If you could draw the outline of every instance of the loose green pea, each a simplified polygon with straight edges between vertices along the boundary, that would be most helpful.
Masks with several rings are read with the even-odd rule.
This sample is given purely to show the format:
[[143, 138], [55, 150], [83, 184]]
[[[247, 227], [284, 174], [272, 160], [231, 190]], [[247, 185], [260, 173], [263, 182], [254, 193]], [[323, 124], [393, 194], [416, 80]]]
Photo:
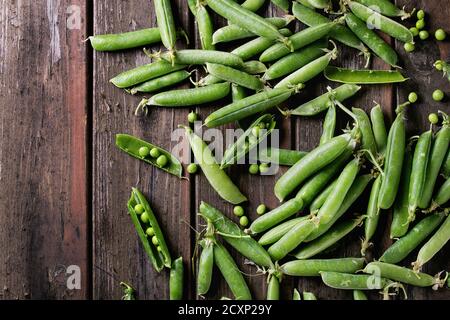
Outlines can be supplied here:
[[444, 67], [444, 64], [442, 60], [438, 60], [434, 63], [434, 66], [438, 71], [442, 71]]
[[240, 225], [243, 227], [244, 227], [248, 226], [249, 222], [249, 220], [247, 216], [242, 216], [239, 221]]
[[195, 174], [197, 172], [198, 168], [198, 167], [195, 163], [191, 163], [193, 164], [189, 164], [187, 167], [187, 170], [189, 174]]
[[256, 164], [251, 164], [249, 167], [249, 173], [253, 175], [254, 175], [258, 174], [259, 170], [259, 166]]
[[160, 156], [160, 152], [159, 149], [155, 148], [154, 148], [150, 150], [150, 156], [154, 158], [158, 158]]
[[144, 158], [148, 156], [150, 154], [150, 150], [149, 147], [145, 146], [144, 146], [140, 148], [139, 148], [138, 152], [140, 156]]
[[252, 132], [253, 136], [258, 137], [259, 137], [260, 133], [260, 129], [261, 130], [259, 126], [255, 126], [252, 130]]
[[261, 165], [260, 163], [259, 169], [260, 173], [265, 173], [269, 171], [269, 165], [266, 163], [262, 163]]
[[423, 19], [421, 19], [417, 21], [416, 24], [416, 28], [420, 30], [424, 28], [425, 26], [425, 20]]
[[149, 236], [153, 237], [155, 234], [155, 232], [153, 228], [151, 227], [150, 227], [146, 229], [146, 234]]
[[415, 45], [412, 43], [405, 43], [404, 46], [405, 51], [408, 52], [413, 52], [415, 49]]
[[236, 215], [238, 217], [242, 217], [244, 215], [244, 211], [243, 207], [239, 206], [235, 206], [233, 210], [234, 215]]
[[149, 212], [143, 212], [140, 217], [141, 221], [144, 223], [148, 223], [150, 218], [149, 214], [147, 213]]
[[159, 245], [159, 243], [158, 239], [156, 235], [155, 234], [152, 238], [151, 242], [152, 240], [152, 242], [155, 246]]
[[439, 120], [439, 118], [437, 114], [436, 113], [433, 113], [429, 114], [429, 115], [428, 119], [431, 124], [437, 124]]
[[419, 10], [417, 13], [417, 18], [420, 20], [425, 18], [425, 14], [424, 10]]
[[423, 30], [419, 32], [419, 37], [421, 40], [425, 40], [429, 38], [429, 32], [425, 30]]
[[411, 92], [408, 96], [408, 101], [412, 103], [413, 103], [417, 102], [418, 98], [418, 97], [417, 93], [413, 92]]
[[417, 27], [413, 27], [409, 29], [411, 33], [412, 33], [414, 37], [419, 35], [419, 29], [415, 28]]
[[158, 166], [163, 167], [167, 165], [168, 161], [167, 157], [164, 155], [162, 155], [157, 158], [156, 162]]
[[432, 95], [433, 100], [438, 101], [442, 101], [444, 98], [444, 92], [442, 90], [438, 89], [434, 91]]
[[134, 208], [135, 212], [140, 215], [140, 214], [144, 213], [145, 209], [143, 205], [141, 204], [137, 204]]
[[263, 215], [266, 211], [267, 208], [266, 207], [264, 204], [260, 204], [257, 208], [256, 210], [258, 215]]
[[445, 40], [447, 35], [446, 36], [446, 32], [442, 29], [437, 29], [439, 30], [436, 30], [435, 34], [435, 38], [439, 41], [441, 41]]
[[193, 113], [193, 111], [189, 113], [188, 116], [188, 122], [190, 123], [194, 123], [196, 120], [197, 122], [198, 116], [194, 111]]

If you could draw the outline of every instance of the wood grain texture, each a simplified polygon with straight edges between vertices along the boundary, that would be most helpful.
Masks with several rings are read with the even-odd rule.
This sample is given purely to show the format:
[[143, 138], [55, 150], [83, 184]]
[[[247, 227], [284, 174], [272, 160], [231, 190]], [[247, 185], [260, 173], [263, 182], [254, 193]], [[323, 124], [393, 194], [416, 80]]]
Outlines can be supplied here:
[[[89, 297], [89, 270], [88, 266], [86, 168], [87, 63], [85, 47], [82, 42], [86, 35], [86, 7], [84, 1], [75, 0], [71, 1], [18, 2], [5, 0], [0, 2], [0, 93], [0, 142], [0, 299], [81, 299]], [[81, 290], [68, 290], [66, 283], [66, 267], [73, 265], [81, 267]], [[79, 21], [79, 26], [74, 28], [72, 23]]]
[[[168, 269], [158, 273], [150, 265], [125, 208], [133, 185], [146, 195], [165, 234], [173, 259], [182, 255], [185, 262], [185, 298], [196, 299], [194, 269], [191, 259], [195, 251], [196, 231], [204, 229], [204, 222], [196, 215], [200, 202], [205, 200], [238, 223], [232, 212], [234, 206], [223, 201], [211, 187], [202, 173], [184, 179], [180, 179], [130, 157], [114, 146], [115, 133], [129, 133], [171, 150], [180, 142], [170, 136], [178, 125], [187, 123], [186, 117], [191, 109], [196, 109], [202, 121], [214, 110], [230, 102], [230, 97], [216, 103], [189, 108], [170, 109], [151, 107], [148, 116], [134, 116], [134, 109], [144, 95], [131, 96], [109, 83], [109, 79], [121, 72], [151, 61], [139, 49], [110, 53], [91, 53], [81, 41], [86, 38], [92, 16], [93, 34], [122, 32], [157, 26], [152, 0], [107, 1], [48, 0], [42, 5], [0, 0], [0, 92], [0, 136], [0, 299], [67, 299], [71, 298], [118, 299], [123, 295], [118, 282], [125, 281], [136, 287], [139, 299], [168, 299]], [[450, 97], [450, 83], [431, 66], [436, 59], [450, 60], [450, 41], [417, 40], [415, 53], [405, 54], [403, 44], [382, 36], [395, 47], [401, 58], [402, 72], [412, 79], [404, 84], [365, 86], [357, 96], [343, 103], [348, 107], [360, 107], [368, 112], [377, 100], [382, 106], [389, 124], [393, 119], [395, 106], [404, 101], [410, 91], [416, 91], [421, 98], [408, 112], [408, 133], [413, 135], [426, 130], [428, 113], [440, 110], [450, 112], [448, 98], [440, 103], [433, 101], [430, 94], [439, 87]], [[280, 204], [273, 194], [274, 183], [287, 168], [283, 168], [274, 176], [251, 176], [246, 165], [238, 165], [227, 170], [231, 178], [249, 199], [243, 206], [251, 221], [257, 218], [256, 207], [263, 202], [271, 210]], [[318, 144], [322, 130], [323, 114], [315, 117], [277, 117], [281, 147], [310, 151]], [[281, 298], [291, 300], [293, 288], [315, 293], [319, 299], [352, 299], [351, 291], [333, 290], [322, 284], [320, 279], [283, 277]], [[449, 9], [439, 1], [397, 0], [398, 7], [423, 8], [427, 13], [427, 27], [431, 32], [440, 27], [450, 32]], [[266, 295], [266, 276], [256, 272], [256, 268], [245, 264], [245, 259], [233, 249], [227, 246], [244, 274], [255, 299], [264, 299]], [[187, 32], [191, 41], [188, 48], [200, 47], [196, 25], [185, 0], [173, 0], [172, 4], [177, 24]], [[282, 106], [292, 108], [324, 92], [328, 86], [338, 86], [319, 76], [308, 84], [304, 90]], [[368, 258], [377, 258], [392, 242], [388, 236], [391, 218], [390, 212], [384, 212]], [[340, 242], [336, 250], [322, 256], [327, 257], [359, 256], [362, 227]], [[364, 67], [363, 57], [357, 55], [357, 51], [339, 46], [340, 55], [333, 65], [359, 69]], [[232, 298], [232, 294], [216, 267], [211, 290], [206, 299]], [[407, 287], [409, 299], [450, 299], [450, 290], [436, 291]], [[433, 275], [450, 267], [448, 244], [423, 270]], [[78, 264], [82, 272], [82, 290], [67, 290], [65, 267]], [[345, 216], [345, 220], [355, 213], [365, 214], [370, 185], [364, 194]], [[77, 6], [80, 10], [81, 29], [68, 29], [66, 21]], [[265, 16], [281, 16], [282, 12], [268, 2], [257, 12]], [[352, 120], [338, 109], [337, 135]], [[229, 51], [245, 41], [217, 45], [218, 50]], [[216, 29], [224, 25], [227, 21], [210, 11]], [[389, 69], [380, 59], [374, 59], [371, 67], [375, 69]], [[299, 30], [305, 27], [297, 21], [290, 25], [291, 30]], [[417, 250], [404, 261], [408, 267], [417, 254]], [[204, 74], [202, 67], [197, 67], [197, 79]], [[183, 41], [178, 41], [177, 48], [187, 47]], [[218, 129], [235, 128], [235, 123]], [[192, 87], [187, 81], [178, 87]], [[378, 293], [374, 292], [369, 297], [379, 299]], [[405, 23], [411, 27], [416, 18]], [[165, 49], [153, 45], [152, 50]]]
[[[149, 62], [149, 58], [142, 53], [141, 49], [118, 53], [95, 53], [94, 58], [93, 149], [93, 295], [94, 299], [119, 299], [122, 293], [118, 281], [127, 281], [137, 290], [140, 299], [168, 299], [168, 269], [157, 274], [150, 264], [142, 247], [126, 210], [126, 204], [133, 186], [138, 187], [147, 197], [165, 235], [173, 258], [182, 255], [186, 263], [186, 276], [189, 281], [191, 273], [189, 260], [191, 256], [190, 229], [190, 181], [180, 179], [128, 156], [117, 149], [114, 144], [115, 134], [126, 133], [134, 135], [171, 151], [176, 142], [170, 142], [173, 128], [186, 121], [187, 110], [152, 108], [148, 117], [134, 115], [134, 111], [142, 96], [132, 96], [110, 84], [109, 79], [120, 72]], [[94, 34], [120, 32], [156, 26], [156, 21], [152, 1], [125, 1], [96, 1], [94, 5]], [[187, 28], [189, 19], [185, 1], [172, 1], [177, 17], [177, 25]], [[159, 46], [150, 48], [159, 51]], [[186, 297], [192, 297], [187, 291]]]

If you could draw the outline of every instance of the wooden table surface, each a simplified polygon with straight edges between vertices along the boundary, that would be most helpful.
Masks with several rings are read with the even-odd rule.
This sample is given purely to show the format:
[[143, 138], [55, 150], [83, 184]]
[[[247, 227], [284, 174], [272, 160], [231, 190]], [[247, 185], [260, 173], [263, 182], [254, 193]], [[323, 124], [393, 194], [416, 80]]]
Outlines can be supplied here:
[[[177, 124], [185, 123], [189, 109], [152, 108], [147, 117], [134, 115], [134, 110], [141, 97], [131, 96], [111, 85], [108, 80], [118, 73], [150, 61], [139, 49], [113, 53], [94, 53], [84, 41], [91, 34], [114, 33], [157, 26], [151, 0], [66, 0], [22, 1], [0, 0], [0, 298], [11, 299], [119, 299], [122, 295], [118, 281], [127, 281], [136, 288], [140, 299], [166, 299], [168, 295], [168, 271], [156, 273], [146, 258], [126, 210], [126, 204], [132, 186], [138, 186], [147, 196], [163, 228], [173, 256], [182, 255], [188, 262], [194, 251], [195, 234], [190, 227], [200, 230], [202, 226], [196, 215], [200, 201], [209, 202], [231, 216], [232, 206], [221, 200], [211, 188], [202, 173], [189, 180], [181, 180], [127, 156], [114, 147], [114, 136], [118, 133], [134, 134], [170, 150], [176, 142], [169, 138]], [[403, 71], [411, 80], [401, 86], [383, 85], [366, 87], [349, 104], [369, 110], [375, 100], [382, 105], [387, 117], [391, 122], [394, 108], [412, 90], [418, 92], [421, 98], [408, 113], [408, 128], [411, 135], [428, 129], [427, 115], [440, 109], [450, 112], [448, 101], [439, 104], [431, 99], [431, 92], [438, 87], [450, 94], [450, 84], [431, 65], [439, 58], [449, 60], [450, 42], [419, 41], [415, 53], [405, 54], [402, 44], [391, 40], [401, 56]], [[245, 166], [230, 169], [230, 176], [251, 200], [245, 208], [253, 220], [256, 216], [255, 209], [262, 202], [272, 209], [278, 205], [272, 189], [277, 176], [262, 177], [249, 175]], [[321, 133], [322, 115], [314, 118], [294, 118], [280, 120], [283, 147], [309, 151], [317, 144]], [[282, 298], [290, 298], [294, 287], [316, 293], [319, 299], [351, 299], [351, 293], [327, 288], [317, 279], [297, 279], [286, 277], [282, 284]], [[441, 27], [450, 32], [450, 7], [437, 0], [407, 1], [397, 1], [398, 6], [423, 8], [427, 13], [427, 25], [431, 31]], [[195, 23], [184, 0], [172, 0], [177, 24], [188, 32], [193, 46], [198, 40]], [[255, 298], [264, 299], [266, 290], [265, 277], [256, 275], [253, 266], [243, 266], [243, 258], [231, 250], [242, 270], [252, 275], [247, 279]], [[382, 217], [372, 253], [376, 258], [392, 241], [386, 236], [392, 215], [388, 212]], [[301, 94], [286, 104], [294, 106], [324, 91], [330, 83], [319, 77]], [[450, 299], [450, 290], [415, 289], [408, 287], [409, 299]], [[344, 240], [335, 256], [353, 256], [358, 254], [361, 234], [360, 230]], [[363, 59], [350, 49], [343, 48], [335, 65], [356, 68], [363, 68]], [[432, 274], [450, 267], [448, 245], [423, 270]], [[216, 269], [212, 289], [207, 298], [233, 297]], [[196, 299], [191, 264], [187, 262], [185, 298]], [[70, 290], [67, 286], [67, 280], [73, 269], [77, 265], [81, 271], [81, 289]], [[202, 119], [218, 107], [218, 103], [196, 108]], [[260, 12], [265, 15], [281, 15], [279, 11], [266, 4]], [[353, 212], [365, 213], [366, 200], [362, 200], [353, 208]], [[385, 64], [375, 58], [372, 68], [387, 68]], [[223, 25], [225, 21], [214, 14], [215, 26]], [[340, 113], [339, 129], [349, 120]], [[404, 262], [408, 265], [414, 258], [414, 254]], [[297, 21], [291, 27], [302, 28]], [[218, 46], [227, 51], [230, 46]], [[185, 46], [180, 40], [179, 47]]]

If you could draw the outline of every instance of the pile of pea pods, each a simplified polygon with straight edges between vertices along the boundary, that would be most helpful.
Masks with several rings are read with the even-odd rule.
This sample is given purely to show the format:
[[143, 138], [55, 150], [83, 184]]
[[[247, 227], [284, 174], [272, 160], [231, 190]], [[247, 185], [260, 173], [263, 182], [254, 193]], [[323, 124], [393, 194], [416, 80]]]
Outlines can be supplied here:
[[[444, 271], [436, 275], [423, 274], [420, 269], [435, 256], [450, 239], [450, 207], [446, 207], [450, 199], [450, 120], [445, 112], [429, 114], [430, 129], [417, 137], [408, 137], [406, 131], [406, 112], [419, 97], [412, 92], [405, 103], [397, 106], [395, 121], [387, 128], [381, 106], [376, 104], [368, 113], [358, 108], [347, 108], [344, 101], [359, 93], [361, 86], [403, 82], [407, 80], [399, 70], [398, 54], [374, 29], [405, 43], [404, 50], [414, 51], [414, 38], [426, 39], [430, 35], [425, 29], [425, 12], [418, 10], [416, 27], [408, 29], [401, 22], [414, 14], [396, 7], [390, 0], [342, 0], [337, 4], [330, 0], [271, 0], [272, 4], [284, 11], [285, 16], [265, 18], [256, 13], [267, 0], [247, 0], [242, 3], [231, 0], [186, 0], [196, 22], [201, 48], [177, 50], [177, 41], [188, 37], [175, 24], [170, 0], [153, 0], [158, 27], [117, 34], [90, 36], [92, 47], [99, 51], [116, 51], [162, 43], [168, 51], [160, 52], [143, 51], [154, 61], [114, 76], [109, 82], [131, 94], [153, 94], [138, 104], [136, 114], [147, 111], [149, 106], [176, 108], [204, 105], [231, 96], [232, 102], [214, 111], [202, 122], [208, 129], [235, 122], [244, 132], [224, 153], [220, 163], [203, 139], [188, 125], [183, 127], [196, 162], [188, 165], [185, 171], [195, 175], [199, 167], [211, 186], [222, 199], [236, 206], [232, 212], [240, 218], [238, 224], [214, 207], [202, 201], [198, 211], [207, 226], [199, 232], [196, 257], [197, 294], [204, 298], [209, 291], [215, 264], [226, 281], [235, 299], [250, 300], [252, 295], [245, 278], [226, 247], [231, 246], [256, 267], [255, 272], [267, 275], [267, 300], [277, 300], [280, 296], [280, 287], [284, 277], [320, 277], [325, 285], [335, 289], [353, 290], [354, 300], [367, 300], [366, 291], [377, 290], [386, 299], [404, 289], [406, 285], [437, 289], [446, 285], [448, 274]], [[270, 112], [308, 85], [309, 81], [321, 74], [338, 85], [312, 100], [286, 110], [278, 109], [283, 115], [309, 117], [326, 112], [319, 146], [308, 152], [268, 147], [258, 154], [259, 164], [249, 165], [249, 174], [266, 173], [272, 163], [290, 168], [276, 181], [273, 192], [281, 204], [267, 213], [264, 204], [258, 207], [259, 218], [250, 223], [240, 204], [249, 200], [226, 173], [226, 169], [238, 163], [271, 134], [276, 127], [275, 117]], [[156, 217], [143, 193], [133, 187], [128, 205], [128, 211], [145, 251], [156, 271], [170, 269], [170, 299], [183, 299], [183, 257], [173, 260]], [[128, 134], [116, 134], [116, 146], [127, 154], [183, 179], [183, 164], [167, 150]], [[370, 243], [377, 229], [380, 215], [387, 209], [393, 212], [389, 236], [396, 241], [375, 261], [366, 261], [366, 252], [377, 244]], [[351, 232], [363, 226], [364, 230], [360, 257], [320, 258]], [[354, 70], [329, 65], [339, 54], [337, 42], [354, 49], [366, 60], [366, 69]], [[175, 85], [188, 80], [197, 65], [205, 66], [207, 74], [187, 89], [172, 89]], [[336, 110], [341, 110], [350, 116], [352, 123], [340, 134], [336, 134]], [[367, 206], [359, 215], [349, 215], [349, 210], [367, 189], [370, 194]], [[371, 55], [377, 56], [393, 68], [389, 70], [369, 70]], [[229, 52], [216, 50], [216, 44], [237, 41], [243, 43]], [[228, 20], [227, 25], [215, 31], [210, 14], [216, 14]], [[410, 269], [398, 265], [417, 248], [417, 257]], [[294, 34], [288, 27], [296, 19], [307, 27]], [[134, 289], [123, 282], [124, 299], [134, 299]], [[435, 68], [449, 74], [446, 61], [437, 60]], [[440, 29], [434, 34], [437, 41], [446, 39], [445, 31]], [[317, 300], [313, 292], [303, 292], [303, 300]], [[199, 119], [192, 111], [187, 118], [190, 125]], [[302, 295], [295, 289], [291, 299], [300, 300]], [[442, 100], [442, 91], [433, 93], [434, 100]]]

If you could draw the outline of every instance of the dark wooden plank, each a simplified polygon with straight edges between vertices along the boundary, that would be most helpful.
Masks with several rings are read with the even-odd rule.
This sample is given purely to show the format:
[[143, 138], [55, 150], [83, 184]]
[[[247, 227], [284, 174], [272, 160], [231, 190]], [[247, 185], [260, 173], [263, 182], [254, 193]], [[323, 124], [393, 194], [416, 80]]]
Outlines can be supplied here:
[[[86, 36], [86, 3], [80, 0], [64, 1], [31, 2], [1, 1], [0, 72], [2, 76], [0, 80], [1, 101], [0, 120], [1, 143], [0, 152], [0, 297], [4, 299], [81, 299], [89, 297], [89, 275], [87, 241], [86, 137], [87, 94], [86, 51], [82, 41]], [[66, 283], [66, 269], [73, 264], [81, 269], [81, 290], [69, 290]]]
[[[114, 138], [116, 133], [127, 133], [135, 135], [171, 151], [177, 142], [171, 142], [172, 131], [177, 125], [186, 121], [187, 110], [176, 110], [152, 108], [148, 117], [143, 116], [135, 117], [134, 110], [142, 97], [134, 97], [112, 86], [108, 80], [120, 72], [148, 62], [149, 58], [138, 49], [125, 52], [106, 54], [97, 52], [94, 57], [93, 172], [93, 282], [95, 299], [120, 299], [121, 293], [118, 281], [127, 281], [136, 288], [140, 299], [168, 299], [168, 270], [157, 273], [148, 261], [127, 213], [126, 206], [132, 186], [136, 186], [144, 192], [148, 199], [166, 236], [173, 258], [183, 255], [186, 264], [186, 276], [189, 282], [191, 273], [190, 268], [191, 247], [190, 236], [190, 204], [189, 181], [180, 179], [132, 158], [117, 150], [114, 145]], [[123, 32], [157, 25], [152, 2], [135, 0], [123, 2], [118, 1], [96, 1], [94, 5], [94, 33]], [[189, 29], [189, 19], [185, 1], [172, 1], [178, 20], [178, 25]], [[187, 287], [186, 297], [191, 297]], [[150, 48], [158, 50], [158, 46]], [[180, 48], [184, 44], [179, 42]]]
[[[442, 89], [448, 97], [450, 93], [448, 79], [442, 77], [442, 73], [433, 67], [434, 62], [439, 59], [450, 61], [450, 45], [448, 41], [440, 42], [434, 39], [434, 31], [440, 27], [450, 33], [450, 22], [448, 18], [450, 8], [439, 1], [409, 1], [399, 0], [396, 2], [400, 7], [406, 4], [408, 8], [421, 8], [426, 11], [426, 28], [430, 33], [430, 38], [424, 42], [417, 37], [416, 44], [416, 50], [410, 54], [403, 49], [403, 43], [397, 42], [396, 47], [404, 63], [404, 73], [411, 78], [404, 86], [399, 86], [397, 92], [397, 102], [401, 103], [406, 100], [409, 92], [414, 91], [420, 96], [419, 101], [411, 107], [407, 114], [409, 135], [417, 135], [429, 129], [428, 114], [440, 110], [450, 114], [449, 98], [441, 102], [435, 102], [432, 98], [433, 90]], [[423, 268], [424, 272], [435, 274], [442, 270], [448, 270], [450, 266], [449, 251], [450, 245], [448, 244]], [[447, 289], [437, 291], [408, 287], [408, 295], [410, 299], [450, 299], [450, 293]], [[415, 259], [417, 255], [417, 249], [405, 261], [405, 266], [409, 266]], [[414, 17], [408, 24], [412, 26], [418, 18]], [[421, 219], [423, 215], [418, 215], [417, 222]]]

